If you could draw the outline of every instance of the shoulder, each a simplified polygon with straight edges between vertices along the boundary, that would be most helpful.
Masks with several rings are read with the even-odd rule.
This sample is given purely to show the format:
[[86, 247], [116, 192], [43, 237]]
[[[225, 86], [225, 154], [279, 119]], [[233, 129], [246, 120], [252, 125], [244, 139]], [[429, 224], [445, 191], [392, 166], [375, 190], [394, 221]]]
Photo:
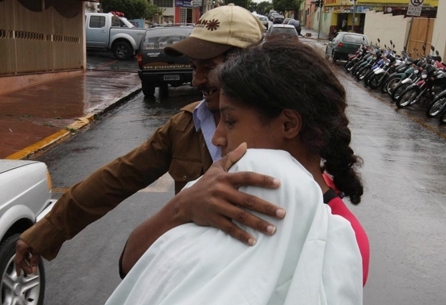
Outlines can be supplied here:
[[192, 103], [191, 103], [181, 108], [179, 112], [172, 117], [168, 122], [166, 127], [174, 127], [175, 130], [180, 131], [184, 131], [188, 128], [187, 127], [191, 128], [192, 125], [193, 127], [193, 112], [195, 108], [200, 102], [200, 101]]
[[[278, 190], [287, 196], [293, 194], [292, 196], [299, 194], [303, 194], [308, 195], [312, 192], [316, 196], [322, 196], [322, 192], [310, 173], [293, 157], [286, 151], [281, 150], [263, 149], [248, 149], [246, 153], [230, 170], [230, 172], [248, 171], [271, 176], [280, 180], [281, 186]], [[262, 192], [264, 191], [256, 190], [256, 192]], [[271, 191], [263, 190], [268, 193]]]
[[194, 102], [187, 105], [181, 108], [180, 111], [185, 112], [192, 114], [197, 105], [202, 101], [196, 101], [198, 102]]

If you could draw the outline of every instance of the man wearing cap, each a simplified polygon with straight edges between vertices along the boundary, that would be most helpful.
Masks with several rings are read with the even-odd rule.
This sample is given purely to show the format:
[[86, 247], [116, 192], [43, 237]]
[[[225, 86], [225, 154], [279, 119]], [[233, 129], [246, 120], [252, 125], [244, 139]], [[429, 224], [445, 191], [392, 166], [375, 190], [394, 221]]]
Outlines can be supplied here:
[[242, 148], [220, 160], [220, 150], [210, 143], [219, 118], [219, 90], [209, 83], [208, 73], [224, 60], [233, 49], [244, 48], [263, 40], [264, 25], [246, 9], [232, 5], [218, 7], [204, 14], [197, 23], [190, 37], [165, 49], [166, 53], [189, 56], [194, 70], [192, 84], [203, 92], [203, 100], [186, 106], [155, 132], [150, 139], [126, 155], [115, 160], [95, 172], [85, 180], [75, 185], [65, 192], [47, 216], [22, 234], [17, 244], [15, 261], [18, 274], [22, 268], [26, 273], [31, 273], [36, 266], [41, 256], [49, 260], [55, 259], [64, 241], [72, 238], [89, 224], [100, 218], [131, 195], [149, 185], [168, 171], [175, 181], [175, 193], [179, 192], [187, 182], [194, 180], [206, 172], [206, 178], [192, 187], [176, 196], [151, 218], [146, 228], [143, 248], [147, 249], [157, 238], [167, 231], [181, 224], [192, 222], [202, 225], [216, 227], [245, 243], [251, 245], [255, 243], [252, 236], [235, 225], [231, 219], [270, 235], [274, 233], [275, 227], [247, 212], [245, 208], [279, 218], [284, 217], [285, 211], [261, 199], [240, 192], [236, 189], [242, 185], [256, 185], [264, 187], [275, 188], [279, 183], [273, 178], [253, 173], [227, 173], [228, 168], [242, 156], [245, 150]]

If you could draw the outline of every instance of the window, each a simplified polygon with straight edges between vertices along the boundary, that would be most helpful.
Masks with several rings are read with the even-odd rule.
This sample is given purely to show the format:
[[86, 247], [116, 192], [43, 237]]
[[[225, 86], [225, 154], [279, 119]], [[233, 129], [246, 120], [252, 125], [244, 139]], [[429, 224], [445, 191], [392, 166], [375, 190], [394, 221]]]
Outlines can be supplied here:
[[187, 9], [181, 8], [180, 11], [180, 23], [187, 23]]
[[155, 0], [153, 1], [154, 5], [155, 5], [159, 7], [173, 7], [173, 1], [171, 0]]
[[105, 26], [105, 17], [103, 16], [90, 16], [90, 25], [89, 23], [90, 28], [101, 28]]
[[367, 44], [367, 40], [363, 37], [365, 36], [351, 35], [345, 35], [343, 41], [345, 42], [356, 43], [358, 44], [363, 43]]

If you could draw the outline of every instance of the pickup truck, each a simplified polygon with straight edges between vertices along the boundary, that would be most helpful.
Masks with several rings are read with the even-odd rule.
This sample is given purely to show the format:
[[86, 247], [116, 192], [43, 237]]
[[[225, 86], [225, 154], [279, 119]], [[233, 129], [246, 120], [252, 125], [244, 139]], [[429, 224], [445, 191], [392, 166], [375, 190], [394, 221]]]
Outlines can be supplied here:
[[146, 30], [144, 29], [137, 28], [124, 17], [120, 14], [114, 13], [86, 13], [85, 25], [86, 29], [86, 45], [87, 49], [106, 49], [111, 50], [117, 59], [125, 59], [133, 57], [137, 52], [142, 38], [145, 34]]

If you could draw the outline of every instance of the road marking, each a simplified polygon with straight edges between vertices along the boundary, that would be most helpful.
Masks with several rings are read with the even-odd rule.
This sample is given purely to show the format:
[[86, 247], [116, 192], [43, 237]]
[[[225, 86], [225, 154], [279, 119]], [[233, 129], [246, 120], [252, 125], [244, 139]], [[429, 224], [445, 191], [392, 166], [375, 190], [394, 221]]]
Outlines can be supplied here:
[[[170, 189], [174, 182], [174, 181], [171, 176], [167, 173], [166, 173], [153, 183], [145, 188], [138, 191], [138, 192], [151, 193], [164, 193], [169, 192]], [[70, 187], [66, 187], [62, 188], [53, 188], [52, 191], [53, 194], [62, 194], [66, 192], [69, 188]]]

